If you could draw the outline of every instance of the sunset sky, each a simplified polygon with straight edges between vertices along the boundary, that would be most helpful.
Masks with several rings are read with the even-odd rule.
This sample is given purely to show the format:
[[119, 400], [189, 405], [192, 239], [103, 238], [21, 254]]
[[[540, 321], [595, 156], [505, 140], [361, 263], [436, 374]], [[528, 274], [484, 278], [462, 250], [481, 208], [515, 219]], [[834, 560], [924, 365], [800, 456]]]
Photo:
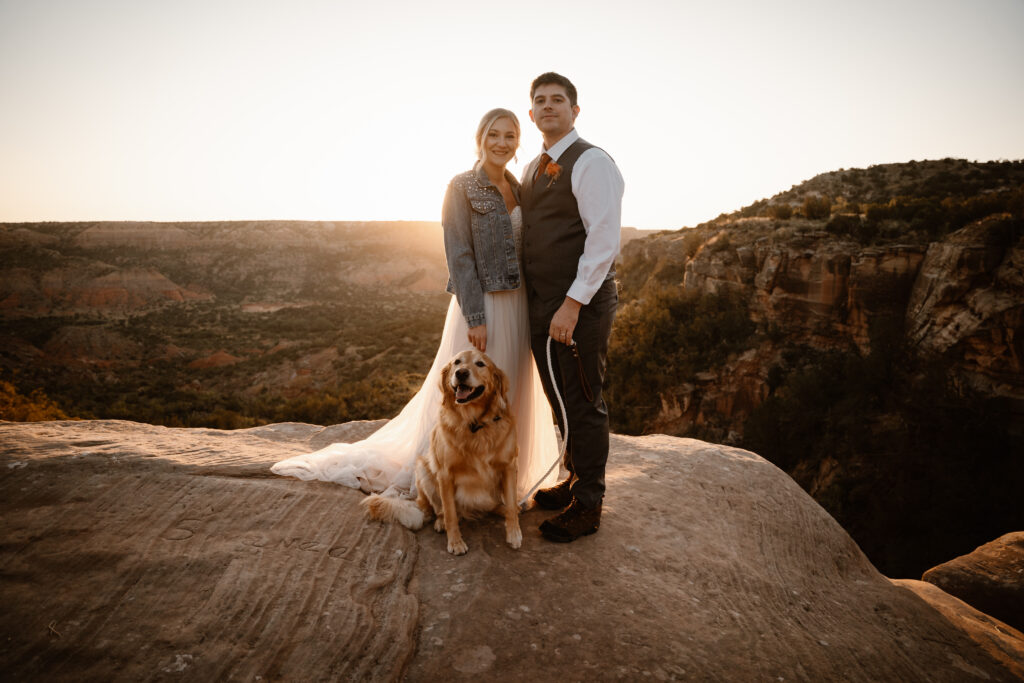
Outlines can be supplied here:
[[949, 157], [983, 160], [1024, 158], [1024, 0], [812, 2], [698, 2], [670, 1], [506, 2], [187, 0], [0, 0], [0, 221], [305, 219], [316, 220], [437, 220], [447, 180], [474, 162], [473, 133], [482, 113], [495, 105], [514, 109], [523, 120], [523, 144], [515, 174], [540, 150], [540, 135], [528, 120], [529, 82], [542, 71], [556, 70], [572, 78], [580, 91], [579, 133], [614, 156], [626, 180], [623, 224], [647, 229], [693, 226], [826, 171], [882, 163]]

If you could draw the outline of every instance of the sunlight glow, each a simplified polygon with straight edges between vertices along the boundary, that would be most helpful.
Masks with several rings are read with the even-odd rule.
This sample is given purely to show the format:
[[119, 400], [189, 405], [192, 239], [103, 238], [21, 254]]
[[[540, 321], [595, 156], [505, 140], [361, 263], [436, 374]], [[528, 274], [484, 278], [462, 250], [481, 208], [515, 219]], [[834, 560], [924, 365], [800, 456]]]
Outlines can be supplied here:
[[[981, 160], [1024, 157], [1022, 78], [1024, 2], [985, 0], [975, 4], [916, 1], [820, 5], [812, 12], [801, 2], [633, 3], [625, 17], [619, 4], [557, 5], [530, 1], [507, 6], [456, 1], [439, 7], [413, 2], [337, 3], [308, 0], [286, 5], [268, 0], [160, 3], [92, 0], [61, 4], [0, 0], [0, 221], [291, 219], [340, 220], [437, 220], [446, 183], [474, 162], [473, 134], [481, 114], [498, 105], [517, 111], [524, 131], [515, 174], [540, 150], [540, 136], [527, 117], [529, 81], [544, 70], [558, 70], [580, 88], [579, 133], [613, 154], [626, 180], [624, 223], [642, 228], [673, 228], [696, 224], [836, 168], [949, 156]], [[548, 43], [557, 26], [571, 26], [573, 37]]]

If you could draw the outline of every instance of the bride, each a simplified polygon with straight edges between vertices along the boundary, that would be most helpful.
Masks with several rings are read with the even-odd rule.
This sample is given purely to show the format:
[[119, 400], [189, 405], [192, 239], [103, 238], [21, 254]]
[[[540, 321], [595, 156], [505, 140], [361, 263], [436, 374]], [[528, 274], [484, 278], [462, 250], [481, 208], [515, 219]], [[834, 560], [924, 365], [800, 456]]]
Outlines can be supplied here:
[[522, 498], [538, 481], [541, 487], [553, 485], [558, 471], [552, 472], [539, 481], [559, 452], [551, 414], [531, 352], [526, 293], [521, 283], [522, 217], [519, 202], [519, 183], [505, 167], [519, 146], [520, 124], [513, 111], [498, 108], [485, 113], [476, 131], [477, 161], [473, 169], [455, 177], [448, 186], [442, 213], [445, 251], [450, 276], [446, 291], [453, 293], [437, 354], [420, 390], [395, 418], [362, 442], [333, 444], [320, 450], [281, 461], [270, 467], [274, 473], [306, 480], [325, 480], [386, 495], [415, 496], [414, 468], [417, 456], [429, 448], [430, 433], [436, 421], [441, 399], [439, 384], [442, 367], [457, 353], [472, 346], [488, 354], [510, 379], [509, 398], [516, 416], [519, 451], [518, 497]]

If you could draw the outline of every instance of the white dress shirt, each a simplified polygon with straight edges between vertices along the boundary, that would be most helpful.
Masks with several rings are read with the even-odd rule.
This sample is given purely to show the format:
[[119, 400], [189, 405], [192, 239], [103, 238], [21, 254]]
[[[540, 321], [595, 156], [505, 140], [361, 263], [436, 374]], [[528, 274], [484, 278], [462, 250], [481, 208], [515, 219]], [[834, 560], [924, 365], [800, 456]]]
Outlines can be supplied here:
[[[599, 148], [592, 147], [581, 154], [573, 166], [571, 178], [571, 188], [576, 200], [586, 234], [583, 254], [579, 259], [576, 278], [567, 292], [567, 296], [583, 304], [588, 304], [608, 275], [620, 248], [621, 216], [621, 206], [624, 189], [624, 181], [616, 165], [609, 155]], [[550, 148], [543, 150], [556, 162], [566, 149], [580, 137], [574, 127], [569, 133]]]

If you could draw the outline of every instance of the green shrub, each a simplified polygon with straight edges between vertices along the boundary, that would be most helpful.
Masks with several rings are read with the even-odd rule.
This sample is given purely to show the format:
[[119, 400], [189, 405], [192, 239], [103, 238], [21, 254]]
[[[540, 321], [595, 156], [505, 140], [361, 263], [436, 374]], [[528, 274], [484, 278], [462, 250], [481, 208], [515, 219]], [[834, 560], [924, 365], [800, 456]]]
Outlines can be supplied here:
[[1024, 187], [972, 196], [947, 196], [942, 198], [931, 196], [924, 197], [898, 196], [883, 204], [868, 204], [864, 210], [869, 223], [876, 223], [882, 221], [903, 221], [909, 230], [923, 233], [931, 239], [938, 239], [949, 233], [960, 229], [972, 222], [994, 214], [1006, 212], [1019, 216], [1024, 209]]
[[831, 217], [826, 226], [826, 231], [832, 234], [841, 235], [854, 235], [859, 230], [861, 223], [859, 216], [844, 214], [838, 214]]
[[854, 236], [861, 244], [869, 244], [879, 235], [879, 224], [874, 221], [860, 221], [854, 232]]
[[768, 207], [767, 212], [768, 217], [778, 220], [787, 220], [791, 218], [793, 214], [793, 207], [788, 203], [780, 203], [778, 204], [774, 204]]
[[610, 342], [608, 371], [606, 384], [610, 401], [615, 407], [610, 411], [615, 431], [638, 435], [660, 409], [660, 393], [692, 380], [696, 373], [723, 363], [730, 353], [743, 349], [755, 326], [748, 317], [746, 299], [732, 292], [705, 296], [675, 287], [651, 293], [621, 308], [616, 318], [614, 331]]
[[866, 207], [865, 213], [867, 220], [875, 222], [885, 220], [891, 218], [891, 211], [887, 205], [871, 204]]
[[[889, 576], [918, 576], [926, 569], [1024, 524], [1017, 484], [1024, 476], [1024, 461], [1015, 456], [1023, 447], [1012, 407], [994, 399], [977, 396], [949, 382], [947, 367], [916, 360], [903, 345], [899, 320], [877, 325], [872, 332], [873, 351], [866, 357], [853, 352], [789, 354], [787, 362], [768, 373], [772, 395], [752, 413], [745, 426], [742, 446], [762, 455], [792, 475], [845, 528], [882, 572]], [[820, 476], [822, 463], [831, 463], [828, 477]]]
[[706, 240], [706, 236], [702, 233], [692, 229], [684, 238], [683, 243], [684, 252], [688, 258], [692, 258], [696, 254], [700, 247]]
[[831, 213], [831, 201], [828, 197], [822, 196], [820, 197], [811, 195], [805, 198], [802, 207], [804, 216], [809, 219], [821, 219], [828, 218]]
[[727, 233], [723, 233], [716, 240], [709, 245], [710, 253], [716, 253], [726, 251], [732, 248], [731, 236]]
[[27, 396], [21, 394], [15, 386], [9, 382], [0, 380], [0, 420], [4, 420], [16, 422], [32, 422], [69, 419], [62, 409], [40, 389], [35, 389]]

